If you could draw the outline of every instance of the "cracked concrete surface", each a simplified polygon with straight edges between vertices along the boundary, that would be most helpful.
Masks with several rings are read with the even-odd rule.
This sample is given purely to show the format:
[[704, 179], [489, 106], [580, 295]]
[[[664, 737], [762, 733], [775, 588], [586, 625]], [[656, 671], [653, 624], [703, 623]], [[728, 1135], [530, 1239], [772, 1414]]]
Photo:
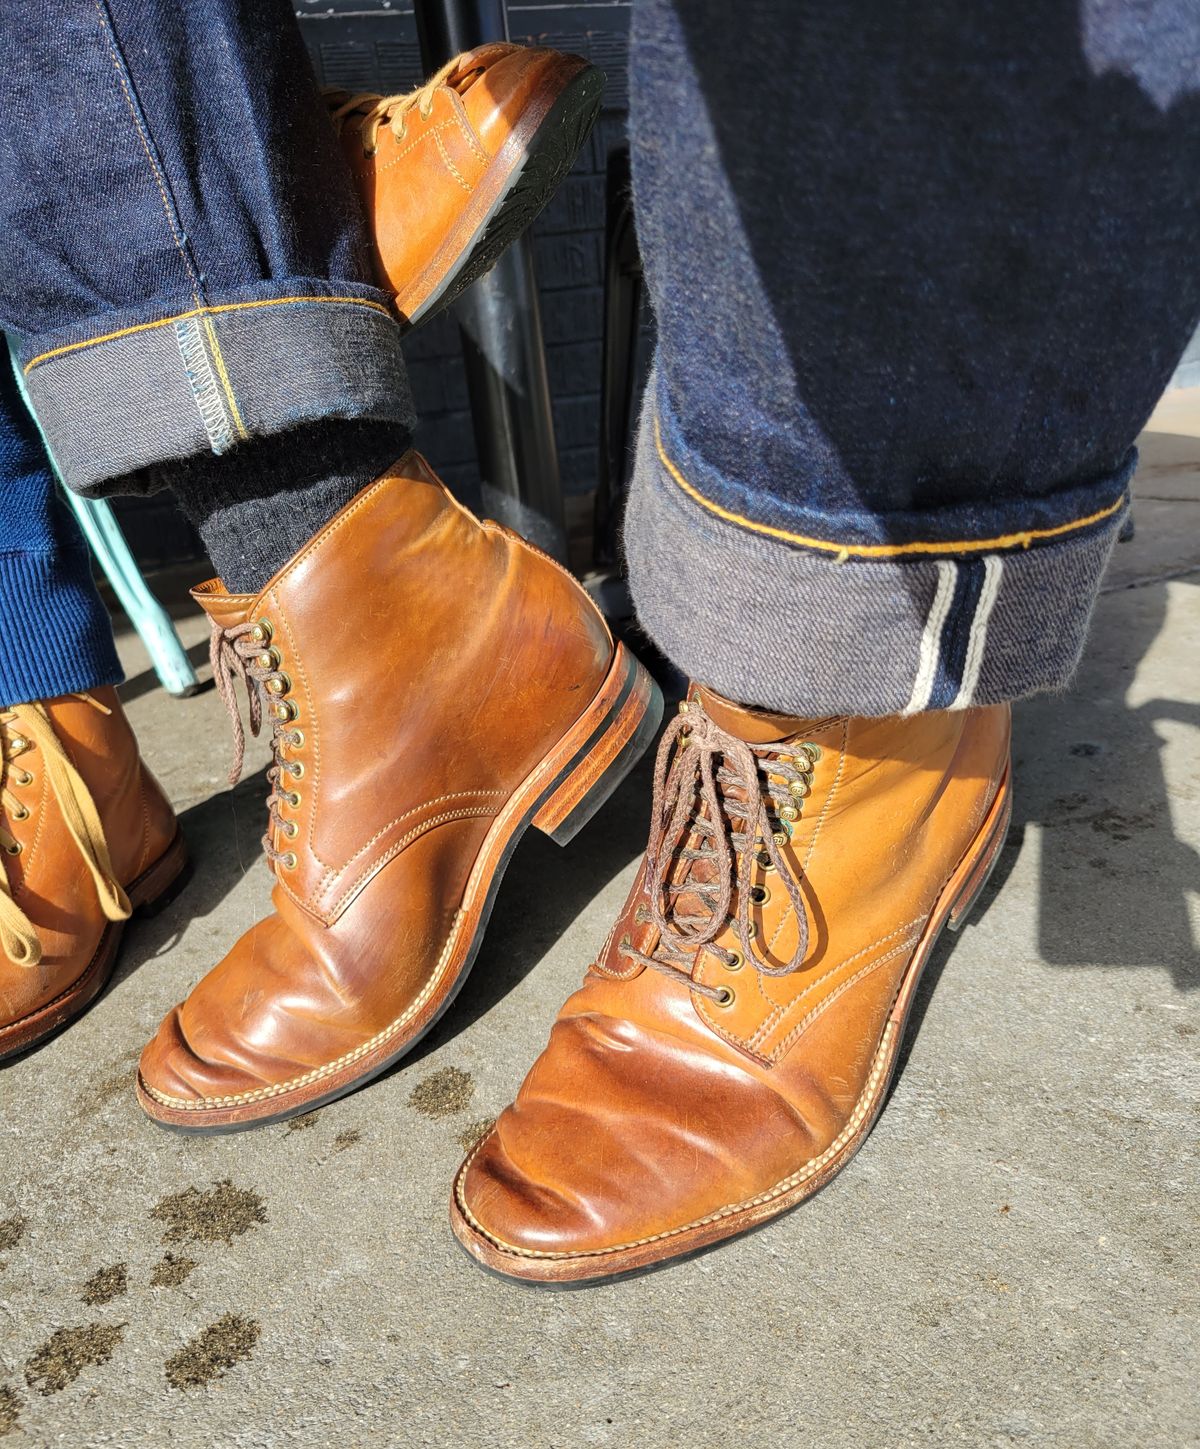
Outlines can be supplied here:
[[[483, 1275], [456, 1246], [446, 1224], [447, 1185], [464, 1147], [513, 1092], [625, 894], [644, 836], [649, 792], [645, 764], [571, 848], [531, 835], [514, 857], [480, 961], [452, 1014], [398, 1071], [301, 1121], [228, 1137], [184, 1139], [151, 1126], [136, 1108], [130, 1085], [138, 1050], [161, 1016], [266, 908], [261, 775], [228, 791], [225, 715], [212, 691], [178, 702], [156, 688], [139, 642], [122, 634], [129, 709], [147, 755], [180, 810], [199, 868], [192, 885], [161, 918], [132, 926], [113, 985], [89, 1014], [49, 1045], [0, 1072], [0, 1445], [100, 1446], [708, 1446], [1109, 1445], [1174, 1448], [1198, 1443], [1196, 1287], [1200, 858], [1200, 404], [1183, 393], [1166, 399], [1144, 444], [1135, 540], [1117, 550], [1075, 689], [1017, 709], [1017, 823], [981, 912], [927, 972], [906, 1060], [886, 1112], [864, 1150], [824, 1193], [771, 1226], [708, 1255], [637, 1281], [568, 1294], [539, 1293]], [[205, 627], [181, 602], [181, 632], [202, 658]]]

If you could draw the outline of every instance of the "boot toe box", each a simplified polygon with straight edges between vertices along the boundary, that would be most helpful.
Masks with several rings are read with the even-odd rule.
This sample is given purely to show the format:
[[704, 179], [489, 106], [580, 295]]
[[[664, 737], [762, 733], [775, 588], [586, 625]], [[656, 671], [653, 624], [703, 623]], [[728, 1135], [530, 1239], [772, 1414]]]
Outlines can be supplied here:
[[813, 1151], [817, 1139], [798, 1112], [732, 1055], [714, 1054], [709, 1043], [693, 1042], [615, 1018], [584, 1015], [561, 1019], [517, 1098], [461, 1168], [455, 1185], [454, 1224], [459, 1236], [478, 1257], [520, 1277], [531, 1264], [562, 1264], [564, 1278], [585, 1260], [611, 1259], [665, 1243], [714, 1216], [736, 1209], [785, 1177]]

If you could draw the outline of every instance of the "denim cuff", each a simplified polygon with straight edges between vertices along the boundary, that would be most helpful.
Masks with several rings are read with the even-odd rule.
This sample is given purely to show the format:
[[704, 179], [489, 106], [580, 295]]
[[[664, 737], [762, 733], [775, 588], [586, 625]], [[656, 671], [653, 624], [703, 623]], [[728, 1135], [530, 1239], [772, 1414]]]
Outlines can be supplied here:
[[[876, 716], [999, 703], [1067, 686], [1077, 666], [1105, 566], [1129, 507], [1127, 490], [1111, 498], [1112, 479], [1091, 494], [1091, 511], [1038, 528], [1030, 517], [1000, 538], [978, 531], [979, 519], [963, 520], [964, 533], [945, 532], [951, 543], [857, 552], [812, 539], [810, 547], [714, 503], [695, 486], [668, 450], [652, 400], [643, 415], [624, 531], [629, 580], [640, 623], [668, 657], [691, 677], [744, 704], [799, 716], [850, 714]], [[730, 484], [753, 492], [753, 479]]]
[[89, 553], [82, 547], [0, 552], [0, 637], [5, 641], [0, 653], [0, 708], [121, 683], [124, 676], [116, 654], [110, 620], [92, 579]]
[[201, 453], [221, 454], [248, 438], [268, 435], [323, 418], [374, 419], [412, 429], [414, 417], [400, 345], [401, 330], [382, 292], [368, 286], [309, 278], [266, 282], [202, 302], [190, 296], [156, 304], [151, 311], [106, 313], [102, 323], [21, 340], [19, 359], [28, 395], [65, 484], [85, 496], [154, 491], [157, 484], [147, 469]]

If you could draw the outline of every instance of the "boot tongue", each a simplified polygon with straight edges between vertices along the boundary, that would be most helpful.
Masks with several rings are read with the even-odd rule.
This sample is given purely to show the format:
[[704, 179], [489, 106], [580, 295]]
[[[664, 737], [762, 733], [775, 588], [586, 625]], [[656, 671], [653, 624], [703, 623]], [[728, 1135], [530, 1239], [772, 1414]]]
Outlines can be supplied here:
[[778, 742], [802, 733], [812, 724], [811, 720], [756, 710], [735, 703], [702, 686], [695, 686], [695, 693], [709, 717], [723, 730], [751, 744], [768, 744]]
[[222, 629], [228, 629], [247, 622], [254, 612], [257, 596], [228, 594], [222, 579], [214, 578], [203, 583], [190, 591], [193, 598], [209, 617]]

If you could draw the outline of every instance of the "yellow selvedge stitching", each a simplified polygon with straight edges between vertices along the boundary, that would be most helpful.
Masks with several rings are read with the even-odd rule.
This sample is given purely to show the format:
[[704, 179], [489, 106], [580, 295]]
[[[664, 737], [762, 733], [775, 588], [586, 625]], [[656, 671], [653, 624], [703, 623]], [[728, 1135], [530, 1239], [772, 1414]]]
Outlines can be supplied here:
[[795, 533], [753, 520], [725, 508], [708, 499], [686, 480], [666, 453], [662, 441], [657, 414], [654, 419], [655, 444], [660, 459], [672, 478], [685, 494], [717, 517], [748, 530], [793, 544], [828, 553], [839, 558], [896, 558], [911, 555], [952, 555], [968, 552], [995, 551], [1028, 547], [1036, 540], [1047, 539], [1078, 531], [1113, 516], [1127, 504], [1128, 494], [1124, 490], [1116, 502], [1086, 517], [1053, 527], [1026, 530], [989, 539], [885, 545], [863, 545], [838, 543]]
[[202, 320], [202, 324], [209, 341], [217, 373], [226, 397], [235, 426], [241, 438], [246, 439], [248, 434], [240, 413], [213, 323], [210, 317], [206, 315]]
[[423, 1007], [440, 983], [456, 943], [466, 913], [460, 909], [456, 914], [451, 930], [430, 980], [402, 1015], [368, 1040], [335, 1060], [300, 1076], [282, 1083], [252, 1091], [213, 1098], [180, 1099], [161, 1092], [141, 1078], [143, 1089], [155, 1100], [166, 1106], [187, 1111], [234, 1106], [255, 1101], [266, 1100], [331, 1075], [344, 1066], [362, 1058], [396, 1034]]
[[181, 321], [235, 311], [302, 303], [360, 306], [380, 313], [390, 320], [395, 320], [391, 311], [381, 304], [365, 299], [346, 297], [297, 295], [235, 303], [203, 305], [189, 311], [151, 322], [133, 325], [96, 337], [58, 347], [38, 355], [23, 367], [26, 376], [37, 366], [54, 357], [137, 333], [169, 326]]
[[768, 1204], [816, 1173], [849, 1142], [872, 1106], [874, 1094], [888, 1059], [887, 1049], [897, 1029], [897, 1023], [889, 1019], [882, 1034], [871, 1073], [851, 1117], [842, 1131], [824, 1152], [762, 1194], [725, 1207], [687, 1224], [622, 1244], [578, 1252], [558, 1252], [523, 1249], [493, 1235], [474, 1217], [465, 1201], [462, 1188], [467, 1172], [476, 1155], [494, 1133], [489, 1133], [479, 1142], [461, 1167], [455, 1182], [455, 1200], [473, 1228], [494, 1245], [507, 1253], [525, 1258], [559, 1260], [606, 1256], [671, 1238], [721, 1220], [754, 1207]]

